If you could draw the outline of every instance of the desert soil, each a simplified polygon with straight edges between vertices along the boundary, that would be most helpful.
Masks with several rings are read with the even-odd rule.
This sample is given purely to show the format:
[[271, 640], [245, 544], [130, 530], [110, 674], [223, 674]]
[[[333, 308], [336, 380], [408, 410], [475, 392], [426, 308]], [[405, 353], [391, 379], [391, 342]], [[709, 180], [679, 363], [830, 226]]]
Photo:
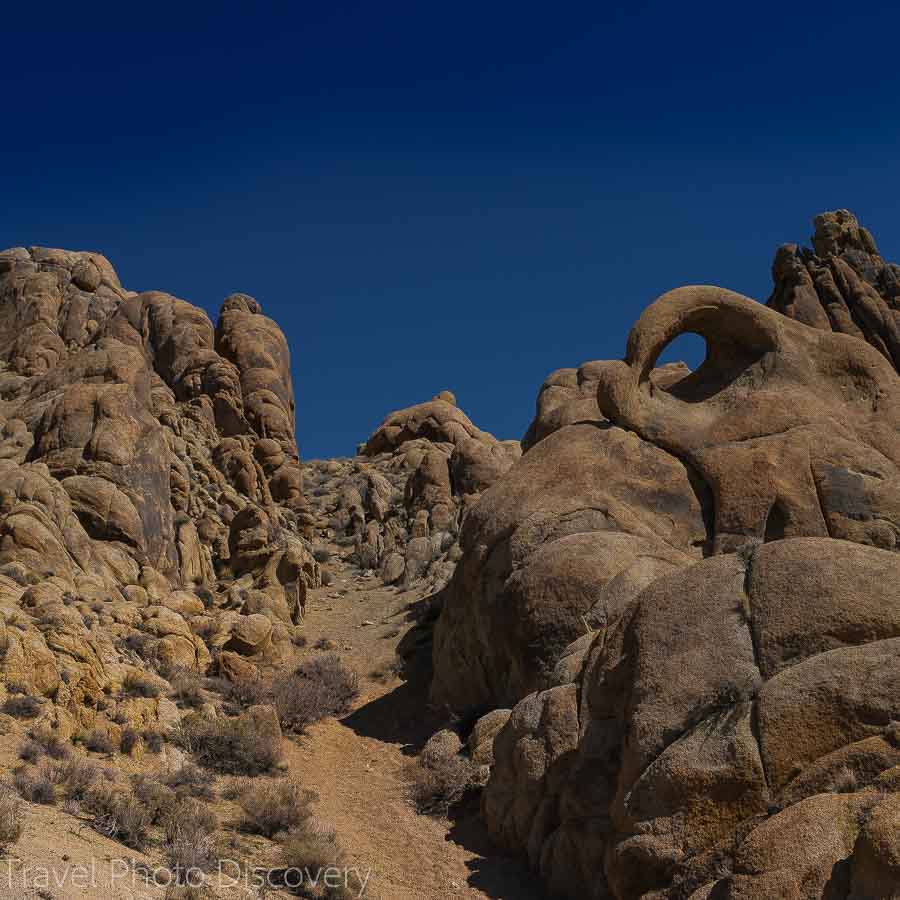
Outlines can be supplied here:
[[446, 717], [427, 709], [427, 682], [403, 681], [395, 675], [372, 677], [389, 669], [399, 643], [415, 621], [423, 601], [420, 592], [405, 592], [383, 587], [377, 577], [367, 577], [335, 556], [326, 566], [334, 574], [333, 584], [311, 592], [306, 623], [309, 642], [332, 641], [346, 663], [361, 674], [361, 695], [350, 715], [321, 722], [290, 746], [290, 767], [303, 784], [319, 793], [316, 816], [335, 829], [354, 866], [373, 871], [366, 895], [376, 900], [404, 900], [408, 898], [513, 898], [527, 900], [544, 896], [523, 862], [502, 857], [491, 847], [477, 813], [477, 799], [446, 821], [416, 814], [406, 798], [407, 771], [414, 756], [431, 734], [448, 723]]
[[[407, 800], [408, 770], [416, 754], [432, 734], [447, 724], [447, 717], [427, 708], [427, 674], [404, 681], [391, 669], [399, 643], [414, 626], [424, 602], [421, 591], [402, 592], [342, 561], [339, 548], [332, 546], [334, 554], [325, 567], [333, 574], [332, 584], [309, 592], [305, 626], [307, 646], [300, 655], [315, 652], [316, 645], [332, 648], [360, 675], [360, 695], [348, 715], [318, 723], [302, 736], [285, 739], [286, 775], [319, 794], [314, 813], [320, 826], [334, 829], [351, 865], [369, 876], [364, 895], [372, 900], [510, 898], [529, 900], [543, 896], [535, 879], [521, 861], [502, 857], [490, 844], [478, 816], [477, 797], [445, 820], [418, 815]], [[148, 900], [165, 897], [165, 890], [125, 871], [160, 868], [159, 848], [140, 854], [97, 834], [83, 816], [68, 813], [61, 807], [23, 803], [24, 834], [0, 861], [0, 897], [12, 900]], [[127, 772], [173, 770], [184, 761], [181, 753], [168, 744], [162, 757], [92, 757]], [[277, 846], [264, 839], [234, 833], [233, 857], [260, 866], [278, 865]], [[19, 763], [17, 756], [29, 724], [4, 717], [0, 734], [0, 766], [8, 773]], [[229, 778], [217, 780], [215, 810], [225, 829], [238, 831], [240, 813], [235, 804], [221, 798]], [[215, 893], [226, 900], [250, 900], [259, 894], [237, 887]], [[77, 866], [94, 869], [89, 881], [81, 888]], [[46, 869], [52, 870], [49, 885], [42, 880]]]

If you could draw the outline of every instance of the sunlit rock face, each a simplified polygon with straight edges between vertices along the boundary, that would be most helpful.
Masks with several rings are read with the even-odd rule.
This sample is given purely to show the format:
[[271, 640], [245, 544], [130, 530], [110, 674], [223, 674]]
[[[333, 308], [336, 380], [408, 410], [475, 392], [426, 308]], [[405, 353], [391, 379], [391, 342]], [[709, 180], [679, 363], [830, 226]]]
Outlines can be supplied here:
[[[775, 290], [767, 306], [722, 288], [693, 285], [664, 294], [638, 318], [621, 359], [556, 371], [542, 386], [520, 460], [482, 495], [463, 523], [460, 562], [445, 591], [435, 632], [432, 701], [463, 714], [511, 707], [493, 741], [493, 766], [481, 805], [492, 838], [508, 851], [526, 856], [554, 895], [601, 900], [698, 900], [770, 897], [895, 897], [900, 823], [894, 797], [900, 785], [900, 384], [897, 372], [897, 268], [880, 260], [871, 237], [844, 210], [817, 218], [814, 252], [782, 247], [775, 261]], [[706, 359], [694, 372], [681, 365], [656, 366], [662, 351], [684, 332], [706, 339]]]
[[275, 653], [302, 614], [306, 588], [320, 577], [303, 537], [309, 526], [295, 434], [289, 352], [283, 333], [252, 298], [237, 293], [226, 299], [215, 328], [204, 311], [166, 293], [126, 291], [108, 260], [100, 254], [17, 247], [0, 253], [0, 600], [6, 631], [2, 676], [55, 702], [56, 714], [75, 715], [125, 680], [131, 667], [180, 667], [207, 672], [236, 632], [249, 633], [245, 619], [260, 617], [269, 622], [264, 639], [242, 643], [244, 654]]

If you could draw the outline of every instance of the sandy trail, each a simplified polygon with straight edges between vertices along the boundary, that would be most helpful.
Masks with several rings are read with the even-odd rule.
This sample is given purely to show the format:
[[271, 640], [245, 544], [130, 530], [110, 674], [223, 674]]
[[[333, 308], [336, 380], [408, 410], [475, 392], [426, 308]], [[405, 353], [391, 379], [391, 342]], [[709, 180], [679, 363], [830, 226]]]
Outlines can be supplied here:
[[337, 575], [334, 584], [311, 593], [306, 625], [311, 644], [325, 638], [336, 644], [343, 659], [361, 673], [363, 691], [354, 711], [340, 720], [329, 719], [316, 725], [288, 748], [290, 771], [302, 784], [320, 794], [315, 813], [320, 821], [334, 828], [352, 864], [364, 873], [372, 871], [365, 896], [378, 900], [404, 900], [408, 898], [512, 898], [526, 900], [543, 896], [534, 878], [522, 861], [503, 858], [491, 847], [477, 813], [477, 801], [456, 814], [452, 822], [418, 815], [405, 799], [405, 772], [414, 754], [443, 721], [427, 709], [425, 684], [405, 682], [394, 676], [384, 684], [367, 677], [372, 671], [394, 659], [397, 644], [410, 626], [406, 612], [420, 597], [378, 587], [351, 568], [337, 563], [331, 567]]

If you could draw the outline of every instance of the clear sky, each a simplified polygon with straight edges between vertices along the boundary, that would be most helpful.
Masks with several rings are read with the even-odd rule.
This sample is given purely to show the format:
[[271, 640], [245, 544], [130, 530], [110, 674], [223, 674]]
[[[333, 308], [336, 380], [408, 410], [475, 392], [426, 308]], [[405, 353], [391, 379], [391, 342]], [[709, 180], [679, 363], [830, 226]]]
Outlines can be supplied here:
[[[307, 457], [350, 454], [388, 412], [450, 388], [476, 423], [504, 438], [520, 437], [531, 418], [537, 387], [553, 368], [622, 355], [628, 329], [644, 306], [668, 288], [691, 282], [717, 283], [765, 300], [772, 254], [779, 243], [807, 241], [813, 214], [847, 206], [873, 231], [886, 258], [900, 259], [900, 67], [896, 50], [900, 16], [896, 4], [505, 2], [193, 2], [2, 5], [2, 139], [0, 143], [0, 247], [32, 244], [103, 251], [128, 288], [165, 290], [215, 312], [228, 292], [254, 294], [286, 331], [292, 348], [301, 453]], [[696, 364], [696, 346], [680, 348]]]

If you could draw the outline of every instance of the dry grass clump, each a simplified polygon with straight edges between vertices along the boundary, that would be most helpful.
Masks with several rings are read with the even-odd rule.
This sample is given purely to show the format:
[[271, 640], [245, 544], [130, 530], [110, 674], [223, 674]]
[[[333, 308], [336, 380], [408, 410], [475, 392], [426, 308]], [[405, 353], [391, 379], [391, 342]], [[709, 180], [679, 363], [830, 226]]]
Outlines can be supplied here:
[[120, 752], [127, 755], [131, 755], [140, 741], [140, 734], [132, 727], [127, 727], [122, 731], [119, 748]]
[[171, 679], [172, 689], [170, 696], [181, 708], [200, 709], [206, 702], [206, 695], [203, 689], [201, 681], [196, 674], [184, 671], [177, 674]]
[[126, 676], [123, 683], [123, 691], [128, 694], [134, 696], [148, 698], [158, 698], [162, 692], [160, 686], [156, 680], [137, 672], [129, 672]]
[[276, 679], [273, 685], [273, 697], [283, 727], [300, 732], [312, 724], [330, 715], [339, 715], [348, 711], [359, 692], [359, 676], [343, 664], [337, 654], [329, 653], [316, 656], [302, 663], [293, 674]]
[[132, 791], [135, 799], [142, 803], [149, 815], [152, 825], [158, 825], [163, 822], [177, 804], [177, 800], [175, 792], [155, 778], [144, 774], [140, 773], [133, 776], [131, 780]]
[[145, 748], [149, 753], [158, 754], [162, 751], [164, 740], [163, 735], [158, 731], [149, 729], [144, 731], [142, 735]]
[[32, 742], [38, 745], [43, 753], [55, 760], [60, 760], [68, 758], [72, 752], [70, 744], [63, 740], [48, 727], [40, 726], [34, 728], [28, 733]]
[[187, 763], [180, 768], [166, 777], [165, 785], [174, 791], [179, 797], [189, 797], [207, 800], [213, 800], [215, 795], [213, 788], [215, 778], [208, 772], [191, 763]]
[[398, 655], [393, 659], [378, 666], [371, 671], [369, 675], [371, 680], [384, 684], [401, 675], [403, 668], [403, 661]]
[[336, 840], [335, 832], [328, 830], [320, 830], [308, 825], [290, 832], [282, 837], [281, 861], [286, 873], [286, 882], [291, 883], [293, 879], [303, 877], [302, 896], [319, 900], [347, 900], [358, 895], [361, 885], [343, 881], [329, 886], [321, 876], [324, 871], [330, 868], [341, 869], [342, 878], [347, 871], [344, 852]]
[[259, 731], [249, 719], [221, 717], [213, 720], [206, 719], [196, 714], [192, 714], [185, 717], [174, 734], [175, 741], [188, 752], [192, 753], [201, 765], [221, 773], [251, 776], [270, 772], [280, 764], [282, 757], [280, 742], [277, 735]]
[[22, 766], [14, 770], [13, 777], [13, 785], [15, 789], [22, 798], [29, 802], [45, 805], [53, 805], [55, 801], [55, 792], [53, 783], [45, 772], [30, 767]]
[[172, 810], [165, 823], [165, 837], [164, 850], [167, 864], [178, 885], [194, 885], [200, 881], [196, 874], [210, 871], [218, 862], [215, 843], [215, 834], [218, 828], [218, 822], [213, 812], [202, 803], [189, 799], [182, 799]]
[[23, 827], [22, 822], [21, 802], [12, 791], [5, 789], [0, 792], [0, 849], [4, 850], [17, 841], [21, 835]]
[[419, 813], [438, 817], [446, 815], [450, 808], [462, 800], [466, 793], [481, 784], [479, 779], [480, 767], [469, 758], [459, 752], [459, 740], [453, 735], [445, 731], [435, 734], [427, 744], [410, 770], [409, 795], [414, 807]]
[[96, 763], [82, 756], [73, 756], [68, 759], [56, 765], [52, 779], [62, 790], [67, 801], [80, 803], [85, 800], [96, 783], [102, 779], [106, 779], [107, 775]]
[[42, 706], [41, 702], [36, 698], [32, 696], [23, 694], [13, 694], [6, 699], [1, 710], [8, 715], [20, 719], [32, 719], [36, 717], [41, 710]]
[[248, 783], [239, 794], [237, 800], [244, 814], [242, 826], [246, 831], [268, 837], [272, 837], [279, 833], [293, 830], [307, 825], [312, 815], [311, 805], [317, 798], [316, 794], [287, 779]]
[[215, 900], [216, 896], [211, 887], [205, 884], [178, 884], [173, 881], [166, 889], [165, 900]]
[[92, 826], [97, 832], [137, 850], [141, 850], [146, 846], [152, 818], [144, 805], [128, 790], [119, 785], [108, 782], [99, 782], [89, 789], [84, 799], [83, 807], [92, 817]]
[[19, 750], [19, 758], [25, 762], [30, 764], [34, 764], [40, 760], [44, 754], [44, 749], [40, 744], [33, 740], [28, 740], [22, 744]]
[[107, 754], [112, 754], [116, 749], [116, 745], [109, 733], [101, 728], [95, 728], [80, 735], [78, 739], [83, 743], [86, 749], [92, 752]]
[[832, 793], [852, 793], [856, 791], [859, 786], [857, 775], [853, 770], [847, 767], [836, 770], [825, 789]]

